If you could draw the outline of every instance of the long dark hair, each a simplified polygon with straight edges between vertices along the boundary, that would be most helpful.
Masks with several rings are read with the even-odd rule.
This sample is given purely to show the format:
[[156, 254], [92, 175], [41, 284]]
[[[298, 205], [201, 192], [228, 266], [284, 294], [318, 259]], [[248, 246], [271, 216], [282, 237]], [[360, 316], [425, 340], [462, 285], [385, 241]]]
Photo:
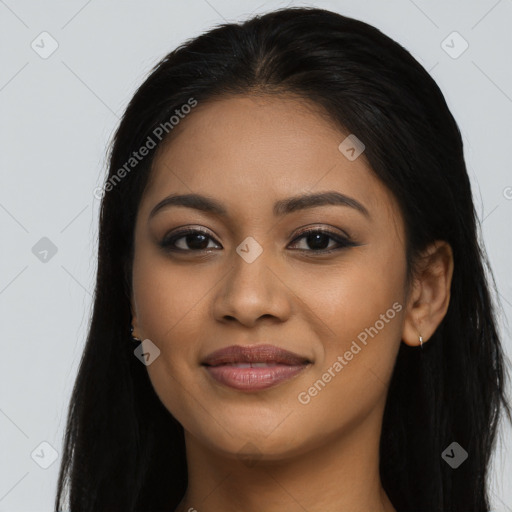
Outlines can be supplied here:
[[[478, 243], [478, 225], [464, 159], [461, 134], [441, 92], [426, 70], [400, 45], [368, 24], [325, 10], [313, 8], [288, 8], [257, 16], [240, 24], [225, 24], [183, 44], [160, 61], [134, 95], [115, 134], [109, 157], [109, 172], [101, 203], [97, 279], [90, 328], [70, 402], [55, 508], [61, 511], [67, 498], [73, 512], [174, 510], [187, 488], [187, 473], [183, 428], [163, 406], [150, 383], [147, 370], [134, 355], [130, 337], [131, 310], [130, 305], [134, 221], [160, 140], [172, 139], [173, 115], [194, 101], [200, 104], [218, 97], [240, 94], [292, 94], [319, 105], [344, 132], [355, 134], [366, 146], [364, 154], [376, 175], [397, 198], [405, 223], [408, 277], [412, 276], [417, 255], [435, 240], [446, 240], [453, 249], [454, 267], [449, 308], [437, 330], [422, 350], [401, 343], [388, 393], [380, 445], [380, 469], [383, 486], [398, 512], [479, 512], [488, 511], [488, 470], [502, 411], [512, 418], [505, 392], [506, 362], [499, 339], [494, 282], [484, 250]], [[455, 470], [440, 455], [454, 441], [468, 452], [468, 459]], [[155, 148], [135, 163], [132, 155], [151, 140]]]

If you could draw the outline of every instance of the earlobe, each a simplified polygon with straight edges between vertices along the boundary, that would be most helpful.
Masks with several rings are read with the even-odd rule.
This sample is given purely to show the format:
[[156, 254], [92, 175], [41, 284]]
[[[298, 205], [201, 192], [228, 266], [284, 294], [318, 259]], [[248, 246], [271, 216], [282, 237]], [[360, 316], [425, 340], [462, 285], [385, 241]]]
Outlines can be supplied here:
[[139, 336], [138, 335], [138, 325], [137, 316], [133, 314], [133, 307], [131, 308], [132, 314], [132, 315], [130, 327], [130, 333], [133, 341], [135, 341], [140, 342], [141, 340]]
[[444, 241], [436, 241], [428, 247], [417, 264], [417, 270], [413, 281], [412, 288], [406, 310], [402, 335], [402, 341], [411, 346], [419, 346], [421, 342], [425, 343], [434, 333], [446, 314], [449, 306], [451, 284], [453, 273], [453, 253], [450, 245]]

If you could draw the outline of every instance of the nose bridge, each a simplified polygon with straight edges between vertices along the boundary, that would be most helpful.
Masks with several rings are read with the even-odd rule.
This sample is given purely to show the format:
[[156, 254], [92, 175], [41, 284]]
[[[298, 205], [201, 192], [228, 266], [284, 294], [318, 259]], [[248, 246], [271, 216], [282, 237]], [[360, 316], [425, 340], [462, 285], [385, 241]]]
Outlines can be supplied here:
[[287, 301], [282, 283], [276, 276], [276, 266], [271, 249], [262, 245], [255, 237], [248, 236], [237, 246], [231, 256], [232, 264], [231, 271], [226, 275], [220, 294], [217, 298], [215, 306], [216, 316], [221, 317], [232, 316], [244, 323], [250, 323], [265, 315], [271, 315], [277, 317], [283, 317], [287, 311]]
[[[230, 293], [236, 292], [240, 292], [250, 300], [264, 300], [268, 303], [268, 296], [271, 291], [269, 288], [269, 276], [271, 273], [268, 267], [272, 265], [272, 256], [271, 251], [268, 246], [263, 246], [254, 236], [248, 236], [236, 247], [232, 257], [233, 267], [231, 275], [228, 279], [230, 282]], [[262, 235], [258, 238], [262, 241]]]

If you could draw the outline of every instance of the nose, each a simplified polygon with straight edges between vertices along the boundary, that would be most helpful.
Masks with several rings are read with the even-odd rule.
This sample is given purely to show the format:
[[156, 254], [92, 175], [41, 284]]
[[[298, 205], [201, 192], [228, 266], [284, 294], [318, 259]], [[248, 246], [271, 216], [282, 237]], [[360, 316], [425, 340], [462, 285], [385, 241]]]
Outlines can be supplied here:
[[269, 251], [263, 251], [261, 255], [252, 262], [246, 261], [235, 252], [233, 260], [233, 265], [221, 280], [214, 299], [214, 315], [217, 320], [222, 322], [237, 321], [247, 327], [253, 327], [264, 318], [278, 322], [284, 322], [291, 314], [293, 293], [290, 289], [282, 267], [275, 264]]

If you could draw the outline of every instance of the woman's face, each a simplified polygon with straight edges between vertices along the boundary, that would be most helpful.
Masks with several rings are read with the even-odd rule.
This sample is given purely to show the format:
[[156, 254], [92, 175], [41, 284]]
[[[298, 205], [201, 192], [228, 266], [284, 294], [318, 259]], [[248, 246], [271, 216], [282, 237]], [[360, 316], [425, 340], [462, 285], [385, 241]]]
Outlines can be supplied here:
[[[302, 453], [365, 428], [377, 433], [385, 403], [387, 389], [400, 343], [405, 309], [405, 255], [403, 222], [394, 198], [371, 172], [362, 154], [338, 149], [346, 136], [301, 100], [272, 97], [232, 97], [200, 105], [175, 128], [174, 139], [157, 154], [150, 185], [143, 196], [136, 222], [132, 304], [135, 335], [156, 345], [161, 354], [146, 368], [159, 399], [197, 443], [224, 455], [279, 459]], [[245, 368], [239, 364], [218, 365], [215, 370], [202, 364], [212, 352], [234, 345], [246, 346], [271, 345], [300, 355], [300, 360], [287, 365], [273, 361], [269, 367]], [[155, 206], [170, 195], [197, 194], [217, 203], [225, 213], [169, 204], [150, 215]], [[351, 199], [333, 203], [288, 200], [327, 192]], [[199, 230], [199, 235], [173, 237], [185, 229]]]

